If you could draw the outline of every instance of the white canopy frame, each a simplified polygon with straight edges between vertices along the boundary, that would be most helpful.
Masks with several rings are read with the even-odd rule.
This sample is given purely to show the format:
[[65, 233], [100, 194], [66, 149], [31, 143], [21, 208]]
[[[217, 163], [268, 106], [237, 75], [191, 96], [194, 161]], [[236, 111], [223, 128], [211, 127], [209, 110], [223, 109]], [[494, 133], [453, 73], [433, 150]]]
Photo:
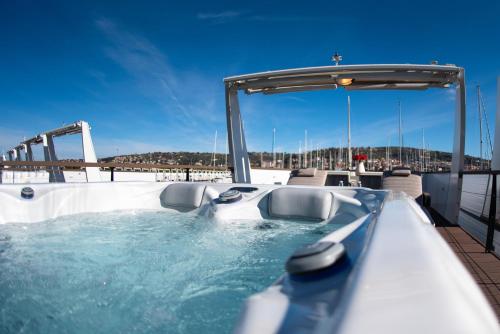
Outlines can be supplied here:
[[449, 88], [454, 84], [456, 91], [456, 105], [452, 161], [448, 197], [452, 201], [447, 207], [445, 217], [451, 221], [457, 221], [462, 183], [462, 174], [464, 162], [465, 122], [465, 90], [464, 69], [453, 65], [392, 64], [375, 64], [371, 65], [341, 65], [303, 68], [271, 71], [225, 78], [226, 113], [227, 121], [229, 151], [234, 170], [233, 175], [233, 182], [240, 183], [251, 183], [250, 172], [250, 166], [244, 133], [243, 123], [239, 107], [238, 92], [241, 90], [248, 94], [261, 93], [265, 95], [292, 92], [322, 90], [343, 88], [347, 90], [425, 90], [429, 88]]
[[[90, 132], [90, 125], [85, 121], [81, 120], [65, 126], [44, 132], [22, 142], [16, 147], [9, 151], [9, 160], [15, 160], [22, 161], [21, 151], [24, 150], [26, 161], [33, 161], [33, 155], [31, 145], [43, 144], [44, 158], [45, 161], [58, 161], [55, 149], [53, 138], [66, 135], [81, 134], [84, 162], [97, 162], [97, 159]], [[87, 182], [98, 182], [102, 181], [99, 169], [98, 167], [85, 167]], [[50, 182], [65, 182], [63, 171], [58, 167], [48, 167]]]

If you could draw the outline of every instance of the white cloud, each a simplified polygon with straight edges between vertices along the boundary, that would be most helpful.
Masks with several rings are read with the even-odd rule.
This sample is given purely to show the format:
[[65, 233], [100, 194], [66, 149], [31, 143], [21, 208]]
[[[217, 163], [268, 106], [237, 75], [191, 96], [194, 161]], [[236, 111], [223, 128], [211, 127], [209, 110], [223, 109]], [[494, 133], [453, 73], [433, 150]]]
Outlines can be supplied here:
[[169, 63], [166, 55], [153, 43], [140, 35], [123, 30], [114, 22], [105, 18], [96, 21], [96, 25], [108, 40], [108, 44], [105, 50], [107, 56], [123, 68], [134, 80], [137, 91], [144, 96], [159, 105], [168, 118], [168, 134], [174, 133], [194, 143], [201, 137], [208, 137], [217, 128], [223, 126], [223, 117], [217, 117], [223, 115], [223, 108], [217, 116], [218, 107], [223, 106], [223, 89], [222, 85], [218, 86], [220, 78], [209, 78], [196, 71], [182, 72], [176, 69]]
[[[230, 22], [236, 19], [245, 21], [262, 22], [293, 22], [316, 21], [332, 20], [332, 17], [312, 17], [301, 15], [267, 15], [255, 14], [247, 10], [242, 11], [230, 10], [217, 12], [207, 12], [199, 13], [195, 16], [200, 20], [208, 21], [214, 24], [221, 24]], [[345, 21], [348, 19], [342, 18], [343, 19], [335, 18], [336, 22]]]
[[198, 19], [202, 20], [223, 21], [235, 18], [240, 17], [243, 13], [239, 11], [234, 11], [230, 10], [232, 11], [225, 11], [214, 13], [215, 12], [207, 13], [198, 13], [197, 16]]

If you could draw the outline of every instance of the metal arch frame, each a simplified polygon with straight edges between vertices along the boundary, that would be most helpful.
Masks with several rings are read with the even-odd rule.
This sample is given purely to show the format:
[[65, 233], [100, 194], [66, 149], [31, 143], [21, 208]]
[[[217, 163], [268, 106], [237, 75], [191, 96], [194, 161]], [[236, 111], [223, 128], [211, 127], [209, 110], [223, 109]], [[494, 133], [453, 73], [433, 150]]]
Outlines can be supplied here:
[[251, 183], [250, 170], [250, 163], [247, 150], [243, 123], [240, 112], [238, 96], [238, 90], [237, 86], [231, 83], [226, 83], [225, 87], [226, 109], [228, 144], [229, 152], [233, 165], [233, 181], [237, 183]]
[[448, 88], [455, 84], [456, 94], [456, 104], [452, 162], [448, 195], [451, 204], [447, 206], [445, 216], [450, 221], [457, 221], [460, 202], [464, 161], [465, 127], [465, 86], [464, 69], [453, 65], [392, 64], [375, 64], [371, 65], [342, 65], [302, 68], [263, 72], [252, 74], [228, 77], [224, 79], [225, 87], [229, 153], [234, 167], [233, 181], [239, 183], [251, 183], [250, 172], [250, 166], [244, 133], [244, 129], [238, 99], [238, 91], [242, 90], [248, 94], [260, 93], [265, 94], [274, 94], [292, 92], [335, 89], [342, 87], [348, 90], [425, 90], [429, 88]]
[[[31, 145], [43, 144], [44, 157], [45, 161], [58, 161], [54, 145], [53, 138], [66, 135], [81, 134], [83, 155], [85, 162], [96, 163], [97, 160], [90, 132], [90, 125], [86, 122], [81, 120], [62, 127], [43, 132], [29, 139], [23, 141], [8, 152], [13, 152], [17, 160], [21, 161], [21, 150], [25, 151], [25, 161], [33, 161], [33, 157]], [[49, 182], [65, 182], [64, 175], [61, 169], [56, 166], [47, 168], [49, 175]], [[101, 181], [101, 175], [98, 167], [85, 167], [87, 182], [97, 182]], [[13, 155], [8, 154], [11, 161]]]

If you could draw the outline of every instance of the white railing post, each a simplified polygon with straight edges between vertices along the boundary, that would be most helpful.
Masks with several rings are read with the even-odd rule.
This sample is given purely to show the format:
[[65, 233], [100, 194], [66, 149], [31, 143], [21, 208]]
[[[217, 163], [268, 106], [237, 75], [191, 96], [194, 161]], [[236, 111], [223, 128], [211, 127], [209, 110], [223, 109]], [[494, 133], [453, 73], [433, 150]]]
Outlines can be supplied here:
[[[45, 161], [58, 161], [56, 154], [52, 135], [41, 134], [43, 143], [44, 157]], [[53, 166], [51, 167], [47, 167], [49, 174], [49, 182], [65, 182], [63, 171], [58, 167]]]
[[[90, 127], [88, 123], [84, 121], [80, 121], [82, 142], [84, 162], [95, 163], [97, 162], [96, 154], [94, 148], [90, 132]], [[87, 182], [101, 182], [102, 180], [100, 172], [99, 167], [85, 167]]]

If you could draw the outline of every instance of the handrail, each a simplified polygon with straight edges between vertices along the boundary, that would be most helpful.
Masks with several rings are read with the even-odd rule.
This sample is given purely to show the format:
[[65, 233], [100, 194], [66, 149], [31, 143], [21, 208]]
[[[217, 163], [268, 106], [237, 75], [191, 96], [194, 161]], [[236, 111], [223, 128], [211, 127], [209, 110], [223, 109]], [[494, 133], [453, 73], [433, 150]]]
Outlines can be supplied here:
[[500, 170], [479, 170], [477, 171], [462, 171], [461, 173], [464, 175], [498, 175], [500, 174]]
[[[497, 201], [497, 176], [500, 175], [500, 170], [482, 170], [480, 171], [460, 171], [459, 174], [461, 178], [464, 175], [487, 175], [492, 176], [492, 184], [490, 196], [490, 205], [489, 212], [487, 220], [487, 232], [485, 246], [485, 252], [490, 252], [494, 251], [494, 237], [496, 221]], [[425, 174], [433, 174], [431, 172]], [[462, 211], [466, 210], [461, 209]]]
[[125, 168], [168, 169], [197, 169], [206, 170], [227, 171], [228, 169], [221, 167], [205, 166], [183, 165], [155, 164], [147, 163], [148, 164], [138, 163], [118, 163], [114, 162], [110, 163], [95, 162], [66, 161], [0, 161], [0, 168], [3, 168], [7, 166], [18, 167], [74, 167], [78, 168], [89, 167], [114, 168]]
[[[27, 167], [59, 167], [65, 168], [69, 167], [78, 168], [92, 167], [109, 168], [111, 173], [110, 181], [114, 181], [114, 172], [115, 168], [129, 168], [133, 169], [137, 168], [144, 169], [168, 169], [172, 170], [177, 169], [184, 169], [186, 174], [186, 181], [190, 181], [190, 172], [197, 170], [210, 171], [228, 171], [230, 170], [222, 167], [206, 166], [178, 165], [156, 164], [121, 163], [82, 162], [78, 161], [0, 161], [0, 171], [2, 170], [11, 171], [9, 170], [17, 171], [24, 170], [20, 167], [25, 167], [24, 171], [32, 171]], [[7, 168], [5, 167], [18, 167], [13, 169]]]
[[268, 170], [285, 171], [291, 171], [294, 169], [285, 168], [281, 168], [275, 167], [277, 168], [271, 167], [262, 167], [252, 166], [251, 169], [260, 170]]
[[[459, 175], [500, 175], [500, 170], [464, 170], [466, 171], [461, 171], [460, 170]], [[452, 172], [450, 171], [426, 171], [424, 172], [420, 172], [422, 175], [427, 174], [449, 174]]]
[[485, 252], [489, 252], [494, 251], [494, 244], [493, 246], [495, 227], [496, 218], [496, 214], [497, 184], [497, 177], [498, 173], [492, 173], [493, 178], [492, 179], [492, 184], [490, 202], [490, 207], [488, 221], [487, 235], [486, 239]]

